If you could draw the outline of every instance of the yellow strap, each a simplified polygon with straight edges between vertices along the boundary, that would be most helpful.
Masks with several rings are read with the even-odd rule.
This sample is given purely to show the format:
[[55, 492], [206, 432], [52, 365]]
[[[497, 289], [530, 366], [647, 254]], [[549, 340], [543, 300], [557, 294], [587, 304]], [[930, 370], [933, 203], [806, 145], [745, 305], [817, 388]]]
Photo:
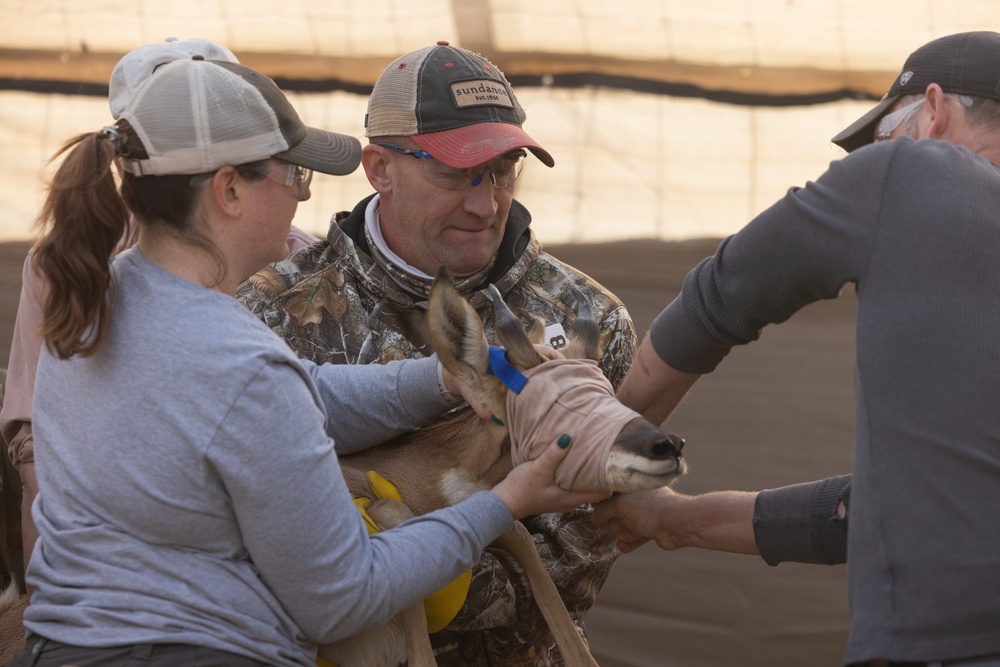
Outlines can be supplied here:
[[[451, 583], [427, 597], [423, 602], [428, 624], [428, 632], [434, 633], [444, 629], [455, 617], [464, 605], [471, 582], [471, 569], [462, 574]], [[376, 497], [382, 499], [388, 498], [403, 503], [402, 498], [396, 486], [374, 471], [367, 471], [366, 476], [367, 481]], [[372, 502], [368, 497], [354, 497], [354, 502], [365, 523], [369, 534], [373, 535], [379, 532], [377, 525], [367, 512]], [[335, 667], [318, 656], [317, 663], [323, 667]]]
[[402, 504], [403, 500], [396, 486], [387, 480], [375, 471], [367, 471], [366, 478], [376, 497], [382, 499], [387, 498], [395, 500]]
[[316, 664], [320, 667], [338, 667], [335, 665], [321, 656], [317, 654], [316, 660]]
[[435, 633], [445, 628], [455, 617], [461, 609], [465, 602], [471, 582], [471, 570], [469, 569], [448, 585], [440, 589], [423, 600], [424, 607], [429, 633]]
[[366, 525], [368, 534], [371, 535], [378, 533], [379, 531], [373, 519], [368, 515], [367, 510], [372, 501], [370, 499], [363, 497], [354, 497], [353, 500]]

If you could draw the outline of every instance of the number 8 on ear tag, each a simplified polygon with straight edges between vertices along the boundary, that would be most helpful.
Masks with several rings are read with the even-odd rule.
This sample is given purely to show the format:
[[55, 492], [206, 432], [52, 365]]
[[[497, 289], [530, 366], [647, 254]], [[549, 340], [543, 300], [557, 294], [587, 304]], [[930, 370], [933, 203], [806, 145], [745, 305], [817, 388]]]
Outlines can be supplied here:
[[546, 325], [545, 332], [545, 344], [554, 349], [559, 350], [566, 347], [570, 342], [562, 325], [558, 323]]

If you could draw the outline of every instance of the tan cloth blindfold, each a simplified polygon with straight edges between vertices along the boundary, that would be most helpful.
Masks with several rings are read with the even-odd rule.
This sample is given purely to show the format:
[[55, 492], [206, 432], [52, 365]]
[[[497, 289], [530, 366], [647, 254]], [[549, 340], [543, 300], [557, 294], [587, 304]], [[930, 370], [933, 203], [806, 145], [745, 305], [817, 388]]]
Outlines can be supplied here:
[[528, 380], [519, 394], [508, 392], [506, 404], [514, 466], [535, 458], [563, 434], [570, 435], [572, 445], [566, 457], [556, 470], [556, 481], [562, 488], [576, 490], [607, 490], [606, 467], [611, 448], [622, 429], [639, 415], [614, 399], [614, 390], [595, 361], [579, 359], [556, 359], [542, 363], [524, 373]]

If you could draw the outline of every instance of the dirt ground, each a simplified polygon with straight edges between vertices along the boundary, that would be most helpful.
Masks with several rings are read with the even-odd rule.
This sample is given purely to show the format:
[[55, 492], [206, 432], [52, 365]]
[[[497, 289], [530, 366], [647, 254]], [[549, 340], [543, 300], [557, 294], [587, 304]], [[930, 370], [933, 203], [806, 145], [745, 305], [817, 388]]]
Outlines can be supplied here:
[[[758, 558], [687, 550], [669, 553], [649, 545], [619, 560], [587, 620], [593, 652], [602, 667], [835, 667], [839, 665], [848, 630], [846, 567], [787, 565], [771, 568]], [[686, 438], [689, 472], [675, 487], [687, 493], [721, 489], [760, 489], [850, 472], [853, 453], [854, 415], [852, 397], [855, 298], [852, 294], [809, 306], [786, 323], [766, 329], [759, 342], [733, 351], [713, 375], [702, 379], [670, 420], [670, 429]], [[617, 294], [628, 307], [641, 334], [656, 315], [675, 295], [686, 272], [716, 248], [717, 240], [667, 242], [643, 240], [587, 245], [552, 245], [547, 251], [583, 270]], [[19, 292], [21, 265], [28, 243], [0, 243], [0, 350], [8, 350]]]

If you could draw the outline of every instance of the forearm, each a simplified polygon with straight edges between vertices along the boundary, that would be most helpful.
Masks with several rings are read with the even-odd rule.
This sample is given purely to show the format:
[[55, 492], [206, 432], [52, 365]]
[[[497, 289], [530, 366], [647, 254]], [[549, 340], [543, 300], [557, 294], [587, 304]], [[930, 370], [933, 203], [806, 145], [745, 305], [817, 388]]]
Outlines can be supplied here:
[[[289, 364], [275, 364], [263, 368], [241, 393], [239, 404], [232, 406], [209, 451], [209, 464], [219, 484], [205, 493], [220, 495], [231, 509], [239, 537], [261, 578], [299, 625], [306, 636], [325, 643], [359, 631], [366, 624], [386, 621], [407, 605], [436, 591], [477, 562], [484, 547], [511, 525], [511, 511], [495, 493], [479, 492], [454, 506], [416, 517], [396, 528], [368, 537], [328, 438], [322, 432], [311, 388], [297, 376], [300, 371]], [[332, 613], [330, 600], [344, 601]], [[261, 493], [261, 489], [284, 489], [279, 493]], [[282, 448], [281, 457], [274, 457], [275, 446]]]
[[715, 492], [694, 496], [680, 494], [667, 487], [660, 488], [619, 494], [599, 504], [594, 514], [595, 521], [600, 525], [609, 524], [616, 533], [618, 546], [623, 553], [631, 553], [652, 539], [662, 549], [669, 551], [689, 547], [747, 554], [757, 554], [752, 521], [756, 493], [732, 491]]
[[662, 424], [668, 417], [701, 375], [680, 372], [667, 364], [656, 354], [648, 335], [641, 344], [630, 369], [617, 395], [621, 402], [639, 413], [649, 421], [655, 424]]
[[[22, 486], [21, 513], [21, 529], [23, 556], [23, 567], [27, 569], [34, 547], [38, 540], [39, 534], [33, 521], [31, 509], [34, 501], [38, 494], [38, 487], [34, 462], [20, 464], [18, 469], [21, 479]], [[31, 593], [30, 587], [27, 593]]]
[[695, 496], [678, 496], [679, 501], [677, 507], [667, 511], [664, 517], [664, 526], [656, 541], [663, 548], [674, 548], [691, 547], [742, 554], [755, 555], [759, 554], [755, 538], [753, 521], [756, 492], [730, 491], [718, 491]]
[[34, 462], [22, 463], [18, 468], [22, 486], [22, 505], [26, 518], [21, 526], [23, 531], [26, 535], [30, 528], [31, 536], [30, 544], [26, 539], [24, 546], [24, 551], [26, 563], [31, 554], [31, 550], [38, 535], [31, 517], [31, 506], [38, 494], [38, 486]]
[[441, 394], [437, 371], [438, 364], [436, 356], [422, 359], [389, 362], [385, 364], [352, 365], [330, 364], [317, 365], [303, 359], [302, 364], [313, 378], [328, 416], [327, 432], [335, 441], [338, 454], [350, 454], [384, 442], [399, 434], [429, 424], [451, 407]]

